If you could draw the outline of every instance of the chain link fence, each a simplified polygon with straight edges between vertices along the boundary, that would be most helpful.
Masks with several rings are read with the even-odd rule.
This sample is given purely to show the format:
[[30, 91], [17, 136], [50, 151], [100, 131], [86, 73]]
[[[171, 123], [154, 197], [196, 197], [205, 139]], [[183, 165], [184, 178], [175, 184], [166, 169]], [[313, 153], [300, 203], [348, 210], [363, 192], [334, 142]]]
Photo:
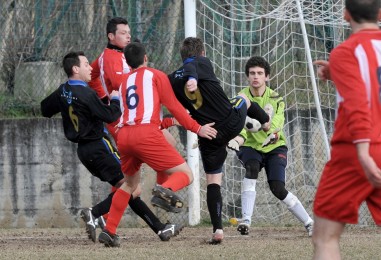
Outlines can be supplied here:
[[66, 80], [61, 65], [62, 57], [70, 51], [83, 50], [90, 61], [94, 60], [107, 45], [106, 24], [109, 19], [115, 16], [120, 16], [127, 19], [131, 29], [132, 39], [138, 39], [146, 45], [149, 56], [150, 66], [160, 69], [168, 73], [175, 69], [181, 61], [179, 53], [179, 44], [184, 37], [183, 22], [183, 1], [168, 0], [154, 1], [125, 1], [119, 0], [107, 1], [103, 0], [83, 1], [57, 1], [49, 0], [45, 1], [33, 0], [5, 1], [0, 2], [0, 27], [1, 31], [0, 52], [0, 117], [16, 117], [22, 115], [39, 115], [39, 102], [62, 83]]

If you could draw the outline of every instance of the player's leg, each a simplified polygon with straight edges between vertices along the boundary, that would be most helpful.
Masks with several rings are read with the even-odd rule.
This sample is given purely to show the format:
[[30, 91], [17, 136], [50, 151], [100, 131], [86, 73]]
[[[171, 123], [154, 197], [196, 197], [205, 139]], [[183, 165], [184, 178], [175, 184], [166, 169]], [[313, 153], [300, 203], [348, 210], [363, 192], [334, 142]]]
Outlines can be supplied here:
[[313, 221], [297, 197], [285, 188], [285, 169], [287, 165], [287, 147], [283, 146], [275, 149], [267, 154], [264, 163], [270, 189], [274, 196], [276, 197], [284, 203], [285, 203], [288, 209], [298, 220], [302, 222], [305, 227], [307, 231], [309, 236], [312, 236], [313, 228]]
[[209, 213], [213, 228], [213, 232], [212, 237], [210, 241], [207, 241], [211, 244], [217, 244], [221, 243], [224, 237], [223, 233], [222, 218], [222, 202], [223, 204], [221, 191], [222, 175], [222, 169], [217, 171], [206, 172], [207, 190], [207, 204]]
[[261, 169], [261, 164], [262, 158], [261, 154], [251, 147], [247, 147], [243, 146], [238, 153], [238, 157], [244, 166], [246, 171], [245, 176], [242, 182], [241, 191], [242, 218], [237, 228], [237, 230], [243, 235], [248, 235], [254, 209], [256, 196], [256, 190], [255, 188], [258, 175]]
[[339, 243], [340, 237], [344, 230], [345, 224], [338, 222], [315, 216], [314, 230], [312, 238], [313, 243], [314, 247], [314, 254], [313, 259], [317, 260], [324, 259], [330, 259], [334, 260], [337, 259], [341, 259], [340, 252]]
[[[245, 102], [247, 109], [247, 116], [258, 121], [262, 125], [266, 123], [270, 122], [271, 118], [272, 110], [266, 111], [263, 109], [255, 102], [250, 101], [250, 99], [244, 94], [242, 93], [237, 96], [238, 97], [242, 97]], [[271, 114], [268, 113], [271, 112]]]
[[222, 218], [222, 207], [223, 203], [221, 191], [222, 175], [222, 167], [227, 155], [226, 148], [220, 145], [219, 143], [202, 138], [199, 138], [199, 147], [203, 165], [206, 174], [207, 190], [207, 205], [210, 217], [212, 223], [213, 229], [212, 239], [208, 241], [211, 244], [217, 244], [221, 243], [224, 237], [223, 231]]
[[[84, 144], [79, 144], [78, 146], [77, 153], [80, 160], [92, 175], [100, 179], [101, 181], [110, 183], [113, 186], [121, 185], [124, 180], [124, 176], [121, 172], [118, 160], [113, 152], [113, 148], [107, 138], [105, 138]], [[86, 225], [86, 231], [90, 239], [94, 242], [96, 241], [96, 233], [97, 219], [109, 211], [109, 209], [114, 193], [112, 192], [103, 201], [92, 207], [81, 210], [80, 214]]]
[[138, 170], [135, 174], [131, 175], [126, 175], [126, 181], [121, 186], [115, 193], [113, 197], [112, 202], [109, 213], [105, 228], [103, 230], [100, 234], [98, 239], [100, 243], [102, 243], [107, 247], [119, 247], [120, 245], [119, 237], [116, 235], [116, 231], [122, 217], [127, 207], [130, 200], [131, 195], [135, 190], [140, 182], [140, 173]]

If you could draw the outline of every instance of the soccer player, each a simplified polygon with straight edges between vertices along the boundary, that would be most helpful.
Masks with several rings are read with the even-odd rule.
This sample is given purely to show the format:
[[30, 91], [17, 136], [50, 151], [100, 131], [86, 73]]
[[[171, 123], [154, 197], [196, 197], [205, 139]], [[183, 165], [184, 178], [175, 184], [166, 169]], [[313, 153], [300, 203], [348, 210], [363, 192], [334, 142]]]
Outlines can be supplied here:
[[345, 0], [344, 19], [349, 22], [352, 32], [348, 39], [331, 51], [329, 63], [323, 60], [315, 63], [320, 66], [317, 74], [323, 79], [332, 79], [336, 87], [338, 95], [338, 108], [334, 131], [331, 141], [331, 160], [325, 165], [315, 197], [314, 208], [315, 221], [313, 238], [314, 250], [314, 259], [341, 259], [339, 241], [346, 223], [354, 224], [358, 223], [358, 214], [360, 205], [365, 201], [376, 224], [381, 226], [381, 124], [380, 117], [381, 113], [380, 92], [381, 44], [381, 31], [378, 26], [378, 22], [381, 16], [379, 0]]
[[140, 168], [143, 162], [147, 164], [156, 171], [164, 172], [170, 176], [162, 185], [156, 185], [153, 191], [153, 195], [162, 199], [173, 207], [182, 208], [184, 202], [174, 193], [189, 185], [193, 179], [192, 172], [182, 157], [173, 146], [168, 143], [160, 129], [162, 109], [162, 105], [166, 106], [183, 127], [203, 137], [210, 139], [215, 138], [217, 131], [211, 126], [215, 123], [211, 123], [201, 126], [194, 120], [189, 115], [177, 100], [172, 90], [167, 76], [161, 71], [147, 67], [148, 60], [144, 46], [140, 43], [131, 43], [124, 48], [124, 54], [132, 70], [122, 81], [120, 92], [122, 114], [118, 127], [118, 149], [121, 155], [122, 170], [126, 177], [126, 182], [115, 192], [105, 229], [99, 236], [99, 241], [107, 246], [116, 247], [120, 245], [116, 230], [122, 216], [127, 206], [131, 195], [137, 187], [140, 181]]
[[256, 102], [270, 114], [271, 121], [270, 128], [266, 129], [259, 128], [249, 131], [244, 128], [238, 136], [233, 139], [238, 157], [246, 171], [242, 184], [241, 190], [242, 220], [239, 224], [237, 230], [243, 235], [248, 235], [254, 209], [256, 194], [256, 182], [258, 175], [262, 168], [265, 168], [268, 182], [270, 189], [274, 196], [283, 202], [294, 216], [303, 223], [309, 235], [312, 237], [313, 221], [297, 197], [285, 188], [285, 169], [287, 165], [287, 153], [286, 138], [282, 129], [285, 121], [284, 112], [285, 105], [282, 97], [265, 84], [270, 78], [270, 64], [263, 57], [255, 56], [249, 59], [245, 66], [245, 73], [248, 78], [249, 86], [243, 89], [240, 93], [244, 93], [252, 102]]
[[[71, 142], [78, 143], [77, 153], [80, 160], [83, 164], [93, 175], [117, 188], [124, 182], [124, 176], [121, 170], [119, 155], [104, 131], [103, 122], [109, 123], [114, 121], [121, 116], [118, 91], [112, 91], [110, 94], [110, 105], [103, 104], [93, 90], [89, 88], [86, 82], [90, 80], [92, 68], [89, 64], [83, 52], [71, 52], [66, 55], [63, 60], [63, 67], [69, 79], [54, 92], [40, 103], [43, 116], [50, 117], [57, 113], [61, 112], [65, 135]], [[167, 241], [173, 236], [179, 233], [181, 226], [174, 224], [163, 224], [157, 218], [139, 197], [131, 198], [129, 202], [131, 207], [137, 215], [141, 216], [151, 228], [163, 241]], [[112, 191], [105, 200], [94, 206], [81, 211], [81, 216], [84, 220], [86, 224], [86, 231], [94, 243], [96, 240], [96, 224], [94, 220], [109, 212], [111, 201], [114, 194]]]
[[252, 118], [257, 118], [260, 123], [264, 124], [269, 121], [269, 116], [256, 104], [251, 102], [245, 95], [241, 95], [229, 100], [222, 88], [219, 81], [215, 75], [211, 62], [208, 58], [204, 56], [204, 45], [201, 39], [194, 37], [188, 37], [183, 42], [181, 48], [181, 56], [183, 60], [183, 65], [169, 76], [172, 86], [177, 98], [180, 102], [190, 113], [195, 120], [200, 124], [215, 122], [215, 127], [218, 131], [217, 138], [211, 140], [203, 137], [199, 137], [199, 147], [204, 168], [206, 174], [207, 188], [207, 203], [209, 212], [213, 227], [212, 239], [208, 242], [212, 244], [217, 244], [221, 243], [223, 239], [222, 215], [222, 197], [220, 189], [222, 178], [222, 168], [227, 155], [226, 148], [230, 140], [239, 134], [245, 123], [246, 115]]

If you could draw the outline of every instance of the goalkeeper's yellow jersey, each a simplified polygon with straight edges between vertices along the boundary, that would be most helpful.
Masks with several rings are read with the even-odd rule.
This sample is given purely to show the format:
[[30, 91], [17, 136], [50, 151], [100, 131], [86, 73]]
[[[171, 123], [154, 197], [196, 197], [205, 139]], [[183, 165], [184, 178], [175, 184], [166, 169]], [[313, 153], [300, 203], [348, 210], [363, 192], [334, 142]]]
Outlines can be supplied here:
[[[267, 104], [271, 104], [273, 107], [273, 114], [271, 126], [270, 130], [266, 132], [262, 130], [256, 133], [252, 133], [248, 131], [244, 128], [239, 134], [246, 139], [246, 140], [243, 146], [251, 147], [258, 151], [263, 153], [267, 153], [273, 150], [278, 147], [286, 145], [286, 139], [284, 134], [283, 129], [285, 118], [284, 114], [285, 104], [282, 97], [276, 92], [267, 86], [264, 94], [260, 97], [254, 97], [250, 91], [250, 87], [246, 87], [239, 93], [243, 93], [252, 101], [258, 103], [262, 109]], [[282, 131], [278, 132], [279, 140], [275, 144], [271, 144], [265, 147], [262, 147], [263, 142], [264, 142], [268, 135], [278, 128]]]

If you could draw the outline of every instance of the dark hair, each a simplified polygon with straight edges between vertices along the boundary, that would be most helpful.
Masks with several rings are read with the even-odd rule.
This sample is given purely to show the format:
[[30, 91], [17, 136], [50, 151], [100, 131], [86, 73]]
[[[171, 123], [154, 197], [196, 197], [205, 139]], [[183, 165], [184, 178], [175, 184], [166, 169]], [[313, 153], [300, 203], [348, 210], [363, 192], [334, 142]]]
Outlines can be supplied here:
[[377, 23], [378, 21], [378, 15], [380, 7], [380, 0], [345, 0], [345, 7], [348, 11], [352, 17], [355, 22], [359, 23], [370, 22]]
[[115, 34], [117, 29], [117, 25], [121, 24], [128, 25], [128, 24], [127, 20], [121, 17], [115, 17], [111, 19], [110, 19], [107, 24], [106, 29], [107, 37], [109, 33], [111, 33]]
[[263, 57], [257, 56], [252, 56], [247, 62], [245, 66], [245, 73], [248, 78], [249, 74], [249, 69], [253, 67], [257, 67], [264, 68], [265, 72], [265, 76], [268, 76], [270, 73], [270, 65]]
[[67, 76], [70, 77], [73, 75], [73, 71], [72, 70], [73, 66], [80, 66], [80, 61], [79, 56], [85, 56], [84, 52], [83, 51], [79, 51], [77, 52], [70, 52], [64, 56], [62, 63], [64, 70]]
[[144, 45], [140, 43], [136, 42], [133, 42], [129, 44], [124, 48], [124, 55], [127, 62], [131, 67], [132, 69], [136, 69], [137, 68], [144, 63], [144, 56], [146, 55], [146, 51]]
[[181, 53], [182, 60], [184, 60], [190, 57], [196, 56], [200, 56], [204, 50], [204, 46], [203, 42], [200, 38], [192, 37], [187, 37], [183, 42], [180, 51], [180, 55]]

